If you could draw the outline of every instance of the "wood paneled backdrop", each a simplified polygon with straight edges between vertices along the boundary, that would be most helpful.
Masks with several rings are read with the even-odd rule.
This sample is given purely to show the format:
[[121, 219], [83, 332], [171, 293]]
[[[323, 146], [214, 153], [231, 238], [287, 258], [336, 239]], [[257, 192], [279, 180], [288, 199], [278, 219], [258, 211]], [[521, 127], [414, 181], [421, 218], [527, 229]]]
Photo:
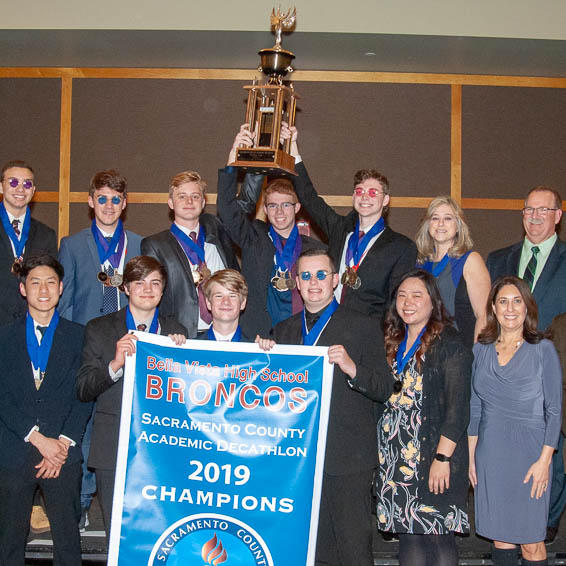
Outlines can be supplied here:
[[[566, 78], [300, 71], [293, 74], [293, 83], [301, 97], [297, 116], [300, 150], [318, 191], [342, 213], [350, 209], [353, 172], [362, 167], [374, 167], [388, 176], [393, 195], [388, 221], [394, 229], [413, 237], [428, 201], [438, 194], [450, 194], [463, 206], [478, 250], [483, 254], [518, 240], [522, 235], [520, 211], [525, 193], [538, 183], [553, 186], [566, 195]], [[21, 158], [31, 163], [36, 172], [37, 189], [32, 213], [57, 230], [60, 238], [88, 225], [87, 189], [90, 177], [100, 169], [116, 168], [128, 178], [127, 225], [144, 236], [166, 228], [171, 223], [166, 203], [168, 180], [177, 172], [188, 169], [198, 170], [209, 183], [209, 211], [215, 212], [216, 170], [224, 164], [234, 136], [244, 116], [246, 94], [242, 87], [256, 75], [251, 71], [187, 69], [59, 68], [0, 68], [0, 162]]]

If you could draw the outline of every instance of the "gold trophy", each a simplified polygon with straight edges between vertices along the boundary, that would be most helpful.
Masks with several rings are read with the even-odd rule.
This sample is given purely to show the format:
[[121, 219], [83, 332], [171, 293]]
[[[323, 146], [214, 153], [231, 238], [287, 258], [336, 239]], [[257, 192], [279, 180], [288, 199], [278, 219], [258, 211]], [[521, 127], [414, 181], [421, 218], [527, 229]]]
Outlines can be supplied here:
[[258, 84], [254, 79], [254, 84], [243, 86], [248, 92], [246, 118], [250, 131], [255, 134], [254, 147], [242, 147], [237, 150], [236, 159], [231, 165], [266, 173], [270, 170], [281, 170], [294, 175], [294, 158], [289, 154], [291, 139], [280, 142], [281, 121], [285, 121], [292, 127], [295, 121], [297, 95], [294, 90], [293, 85], [287, 86], [282, 83], [286, 73], [294, 71], [290, 64], [295, 57], [293, 53], [281, 47], [281, 32], [294, 26], [296, 16], [296, 7], [283, 14], [278, 10], [271, 13], [271, 26], [275, 28], [276, 44], [271, 48], [263, 49], [258, 52], [261, 58], [261, 64], [258, 68], [267, 78], [267, 84]]

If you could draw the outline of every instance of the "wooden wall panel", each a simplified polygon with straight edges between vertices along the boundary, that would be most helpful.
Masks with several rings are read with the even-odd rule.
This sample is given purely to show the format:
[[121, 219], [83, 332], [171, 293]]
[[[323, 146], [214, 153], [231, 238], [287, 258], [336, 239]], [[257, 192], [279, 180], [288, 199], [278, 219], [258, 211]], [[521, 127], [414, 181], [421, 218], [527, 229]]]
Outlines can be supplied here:
[[528, 190], [536, 185], [546, 184], [559, 189], [566, 197], [566, 161], [563, 156], [566, 145], [566, 89], [499, 88], [464, 86], [463, 94], [463, 196], [479, 198], [501, 198], [522, 199]]
[[61, 81], [57, 79], [19, 78], [1, 78], [0, 83], [0, 123], [1, 127], [0, 144], [0, 167], [6, 162], [13, 159], [21, 159], [27, 161], [34, 168], [37, 190], [57, 191], [59, 179], [59, 159], [61, 88]]
[[97, 170], [113, 168], [118, 169], [128, 180], [128, 190], [138, 192], [167, 192], [169, 179], [175, 174], [187, 169], [198, 171], [209, 184], [211, 192], [216, 192], [217, 169], [226, 163], [230, 147], [244, 117], [246, 96], [242, 86], [244, 82], [195, 80], [175, 81], [152, 79], [74, 79], [73, 84], [73, 116], [71, 170], [71, 186], [73, 191], [87, 191], [90, 178]]
[[301, 82], [294, 85], [301, 96], [296, 124], [300, 129], [300, 148], [313, 182], [321, 194], [336, 195], [351, 195], [353, 174], [360, 168], [376, 168], [388, 177], [393, 196], [425, 196], [450, 192], [450, 87], [443, 85], [409, 85], [405, 84]]

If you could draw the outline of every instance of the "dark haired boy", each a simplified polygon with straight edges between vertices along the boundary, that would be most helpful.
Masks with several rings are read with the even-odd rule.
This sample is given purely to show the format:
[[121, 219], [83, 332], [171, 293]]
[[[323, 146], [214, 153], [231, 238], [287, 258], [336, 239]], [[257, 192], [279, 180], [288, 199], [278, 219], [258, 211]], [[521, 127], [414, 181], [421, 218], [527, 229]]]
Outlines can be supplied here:
[[186, 329], [173, 316], [162, 316], [157, 309], [167, 282], [166, 270], [154, 257], [138, 256], [128, 262], [124, 270], [123, 283], [130, 304], [119, 311], [92, 320], [86, 325], [84, 346], [79, 374], [77, 378], [77, 389], [79, 400], [87, 402], [96, 401], [91, 446], [87, 465], [95, 470], [97, 491], [102, 510], [107, 538], [109, 534], [116, 464], [123, 383], [122, 379], [126, 356], [131, 355], [135, 352], [136, 337], [129, 332], [135, 330], [170, 336], [176, 344], [184, 343], [187, 333]]
[[3, 195], [3, 200], [0, 204], [0, 287], [3, 291], [0, 295], [0, 324], [12, 322], [17, 318], [26, 315], [27, 306], [19, 291], [18, 268], [24, 260], [33, 255], [46, 254], [57, 256], [57, 243], [55, 231], [31, 217], [29, 206], [36, 189], [33, 168], [22, 160], [13, 160], [6, 163], [0, 171], [0, 191]]
[[20, 292], [27, 302], [27, 315], [0, 328], [0, 426], [0, 564], [24, 564], [26, 544], [34, 494], [38, 486], [43, 493], [53, 540], [54, 565], [80, 565], [81, 551], [78, 524], [80, 513], [81, 440], [85, 424], [91, 410], [90, 404], [80, 403], [76, 397], [76, 381], [83, 341], [84, 327], [59, 317], [56, 307], [62, 291], [63, 268], [52, 256], [40, 255], [24, 260], [20, 274]]

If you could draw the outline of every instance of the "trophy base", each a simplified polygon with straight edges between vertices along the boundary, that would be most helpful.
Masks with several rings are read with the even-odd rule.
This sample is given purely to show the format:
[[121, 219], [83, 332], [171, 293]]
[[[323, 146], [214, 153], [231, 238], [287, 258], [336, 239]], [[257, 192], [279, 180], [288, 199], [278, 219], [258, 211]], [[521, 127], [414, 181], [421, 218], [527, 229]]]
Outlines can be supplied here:
[[275, 170], [279, 170], [292, 175], [297, 175], [294, 167], [295, 161], [294, 157], [280, 149], [260, 148], [242, 148], [237, 150], [237, 160], [229, 164], [230, 166], [241, 167], [259, 173], [267, 174], [271, 171]]

